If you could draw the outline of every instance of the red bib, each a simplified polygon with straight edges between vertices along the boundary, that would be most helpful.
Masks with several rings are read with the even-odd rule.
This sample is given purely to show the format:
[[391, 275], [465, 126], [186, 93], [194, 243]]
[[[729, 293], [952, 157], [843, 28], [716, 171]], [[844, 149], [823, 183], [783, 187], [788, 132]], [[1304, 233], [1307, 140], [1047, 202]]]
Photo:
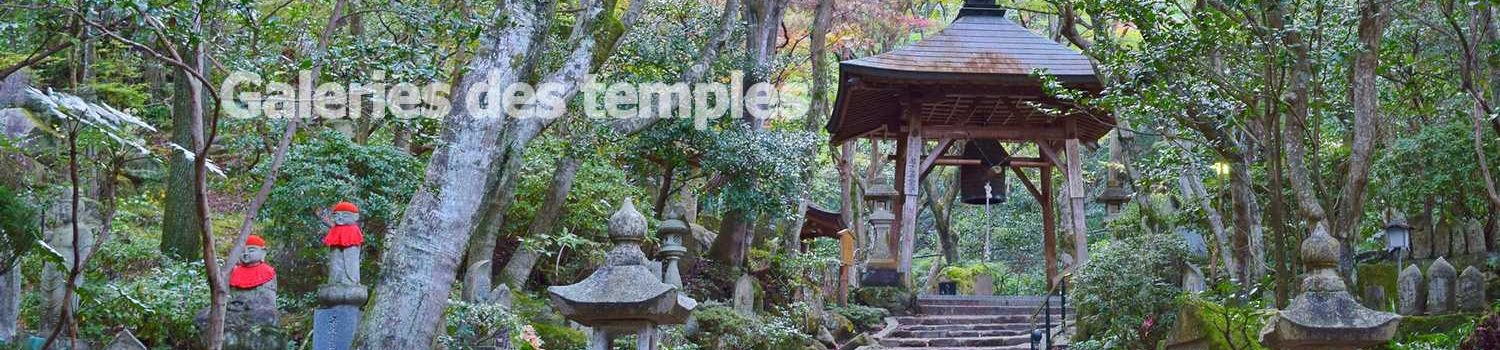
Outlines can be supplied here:
[[276, 273], [273, 267], [266, 263], [257, 263], [253, 265], [238, 265], [233, 268], [230, 275], [229, 286], [239, 289], [254, 289], [276, 278]]
[[362, 245], [364, 241], [362, 230], [356, 225], [339, 225], [331, 228], [323, 239], [324, 246], [334, 248], [344, 248], [358, 246]]

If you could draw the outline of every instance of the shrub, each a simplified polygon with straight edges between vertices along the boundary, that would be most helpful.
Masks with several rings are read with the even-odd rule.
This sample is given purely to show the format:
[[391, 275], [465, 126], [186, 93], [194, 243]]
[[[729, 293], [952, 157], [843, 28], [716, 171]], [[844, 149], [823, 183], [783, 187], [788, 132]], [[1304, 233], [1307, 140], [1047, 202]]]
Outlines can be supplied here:
[[714, 302], [708, 302], [700, 305], [693, 313], [693, 320], [689, 326], [692, 330], [686, 332], [686, 339], [701, 349], [782, 349], [815, 341], [802, 332], [802, 327], [791, 318], [762, 315], [758, 318], [738, 312], [731, 307]]
[[129, 329], [144, 343], [153, 347], [192, 348], [198, 346], [198, 332], [194, 319], [198, 312], [209, 304], [208, 289], [202, 278], [203, 266], [202, 261], [180, 262], [164, 259], [153, 270], [134, 279], [123, 278], [104, 283], [84, 283], [79, 290], [81, 305], [78, 312], [80, 338], [106, 340], [113, 336], [113, 326], [123, 326]]
[[1145, 234], [1138, 236], [1097, 243], [1092, 248], [1090, 260], [1075, 273], [1069, 288], [1070, 298], [1077, 307], [1079, 333], [1089, 339], [1110, 343], [1116, 348], [1150, 348], [1172, 329], [1180, 287], [1175, 282], [1187, 256], [1185, 244], [1179, 236], [1172, 234]]
[[868, 332], [884, 324], [884, 318], [891, 314], [885, 309], [853, 304], [845, 306], [832, 306], [828, 308], [828, 311], [836, 314], [850, 321], [853, 328], [849, 331], [858, 332]]

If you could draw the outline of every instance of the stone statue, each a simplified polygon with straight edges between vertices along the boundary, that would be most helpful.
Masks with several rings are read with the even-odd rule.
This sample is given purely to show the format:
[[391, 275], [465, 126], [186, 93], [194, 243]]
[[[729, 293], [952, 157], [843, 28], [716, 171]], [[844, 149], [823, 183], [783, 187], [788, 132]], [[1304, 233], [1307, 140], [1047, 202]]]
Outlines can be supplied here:
[[[86, 255], [94, 246], [95, 238], [101, 226], [99, 216], [92, 201], [81, 199], [77, 217], [78, 236], [76, 242], [73, 237], [74, 227], [71, 197], [63, 196], [52, 202], [44, 214], [44, 239], [58, 253], [62, 256], [62, 264], [46, 264], [42, 274], [41, 288], [45, 296], [46, 314], [42, 321], [42, 329], [50, 330], [57, 328], [57, 323], [65, 321], [63, 311], [65, 303], [70, 314], [77, 314], [80, 298], [76, 293], [67, 298], [66, 286], [72, 263], [76, 260], [74, 250]], [[74, 279], [75, 285], [81, 285], [84, 279], [81, 274]], [[71, 325], [64, 324], [64, 329]]]
[[360, 282], [361, 251], [364, 240], [362, 229], [358, 226], [359, 208], [350, 202], [339, 202], [332, 209], [331, 218], [333, 225], [321, 241], [328, 249], [327, 282], [319, 287], [318, 297], [324, 306], [347, 305], [363, 305], [368, 296], [368, 291]]
[[327, 283], [318, 286], [317, 297], [322, 307], [314, 310], [314, 324], [312, 338], [313, 348], [321, 350], [329, 349], [336, 350], [351, 349], [358, 322], [362, 315], [360, 308], [368, 300], [368, 290], [360, 282], [361, 251], [364, 240], [362, 229], [358, 226], [359, 208], [351, 202], [338, 202], [331, 210], [332, 225], [321, 241], [328, 249]]
[[[264, 260], [267, 255], [265, 239], [256, 235], [250, 235], [247, 240], [239, 263], [231, 269], [228, 283], [230, 287], [224, 322], [224, 349], [268, 349], [285, 347], [286, 340], [279, 326], [279, 312], [277, 306], [277, 293], [276, 270]], [[196, 321], [201, 330], [207, 327], [207, 308], [199, 312]]]
[[1309, 271], [1302, 283], [1302, 292], [1289, 305], [1286, 309], [1277, 311], [1262, 330], [1259, 337], [1263, 345], [1275, 349], [1352, 349], [1385, 343], [1394, 337], [1400, 322], [1400, 316], [1390, 313], [1375, 311], [1360, 305], [1350, 294], [1344, 281], [1335, 270], [1340, 252], [1339, 243], [1328, 234], [1326, 225], [1316, 224], [1312, 233], [1302, 244], [1300, 252]]

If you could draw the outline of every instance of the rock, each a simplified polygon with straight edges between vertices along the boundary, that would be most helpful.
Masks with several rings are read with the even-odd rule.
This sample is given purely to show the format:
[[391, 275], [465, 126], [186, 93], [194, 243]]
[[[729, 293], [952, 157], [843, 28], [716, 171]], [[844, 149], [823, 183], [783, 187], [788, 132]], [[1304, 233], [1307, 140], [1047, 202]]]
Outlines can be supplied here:
[[1427, 225], [1419, 225], [1410, 232], [1410, 237], [1411, 253], [1412, 259], [1426, 259], [1432, 257], [1432, 234]]
[[1450, 233], [1451, 231], [1445, 220], [1437, 227], [1432, 238], [1432, 250], [1431, 257], [1443, 257], [1450, 256]]
[[733, 293], [733, 308], [737, 311], [747, 315], [753, 315], [755, 307], [755, 279], [748, 274], [744, 274], [736, 281]]
[[1487, 302], [1488, 300], [1485, 295], [1485, 279], [1483, 273], [1473, 266], [1468, 266], [1457, 279], [1455, 295], [1458, 309], [1465, 312], [1484, 312], [1488, 307]]
[[21, 279], [21, 272], [18, 264], [0, 277], [0, 342], [11, 342], [19, 334], [17, 324], [20, 313], [20, 302], [22, 298]]
[[688, 256], [697, 256], [705, 254], [710, 248], [713, 241], [717, 238], [717, 233], [695, 223], [690, 224], [691, 231], [690, 240], [683, 243], [689, 249]]
[[823, 345], [830, 347], [836, 346], [836, 340], [832, 333], [825, 327], [818, 327], [816, 337], [817, 340]]
[[112, 340], [111, 342], [104, 346], [103, 350], [144, 350], [148, 349], [145, 345], [138, 340], [128, 329], [121, 329]]
[[1447, 313], [1453, 310], [1453, 297], [1456, 274], [1455, 268], [1444, 259], [1440, 257], [1430, 265], [1427, 272], [1428, 287], [1426, 309], [1428, 315], [1437, 315]]
[[1484, 234], [1485, 234], [1483, 225], [1477, 220], [1471, 219], [1468, 226], [1466, 238], [1468, 253], [1473, 254], [1477, 254], [1487, 252]]
[[988, 274], [980, 274], [975, 277], [974, 286], [974, 295], [981, 295], [983, 296], [994, 295], [994, 278]]
[[1398, 299], [1397, 310], [1401, 315], [1419, 315], [1424, 312], [1425, 300], [1425, 295], [1423, 285], [1423, 276], [1421, 271], [1415, 264], [1411, 264], [1400, 272], [1397, 283]]
[[1448, 252], [1448, 256], [1459, 256], [1467, 254], [1467, 233], [1468, 229], [1466, 223], [1458, 222], [1451, 228], [1449, 237], [1450, 247]]
[[1387, 302], [1387, 294], [1384, 286], [1367, 286], [1363, 288], [1363, 296], [1362, 301], [1365, 306], [1372, 309], [1379, 309], [1384, 307]]

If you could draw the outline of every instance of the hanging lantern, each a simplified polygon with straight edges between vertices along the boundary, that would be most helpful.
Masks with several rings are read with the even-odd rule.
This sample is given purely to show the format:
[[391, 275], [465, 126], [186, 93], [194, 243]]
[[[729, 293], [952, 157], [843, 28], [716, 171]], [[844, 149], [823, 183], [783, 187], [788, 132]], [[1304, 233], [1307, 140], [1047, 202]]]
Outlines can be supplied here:
[[960, 201], [965, 204], [978, 205], [1004, 203], [1008, 190], [1005, 180], [1005, 170], [1009, 165], [1010, 161], [1009, 156], [996, 140], [971, 140], [965, 144], [962, 155], [964, 159], [979, 159], [981, 164], [960, 166], [958, 174], [960, 190]]

